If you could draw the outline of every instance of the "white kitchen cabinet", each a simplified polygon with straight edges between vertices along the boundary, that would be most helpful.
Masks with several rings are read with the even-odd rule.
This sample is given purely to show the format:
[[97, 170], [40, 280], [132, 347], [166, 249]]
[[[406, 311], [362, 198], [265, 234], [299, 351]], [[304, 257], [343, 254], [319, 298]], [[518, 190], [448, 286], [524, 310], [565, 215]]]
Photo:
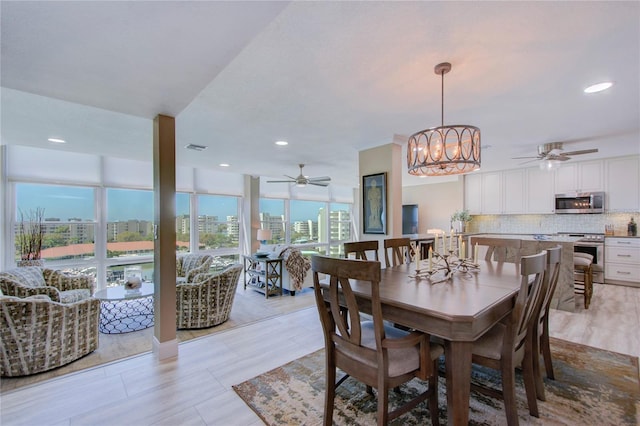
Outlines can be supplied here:
[[588, 161], [568, 163], [561, 163], [560, 168], [555, 171], [555, 193], [560, 194], [581, 192], [602, 191], [604, 188], [604, 168], [602, 159], [601, 160]]
[[525, 169], [519, 169], [517, 170], [511, 170], [503, 172], [502, 177], [503, 189], [502, 187], [503, 209], [504, 214], [521, 214], [526, 212], [525, 193]]
[[564, 194], [569, 193], [576, 192], [577, 184], [578, 167], [576, 163], [570, 164], [561, 164], [559, 169], [555, 170], [555, 194]]
[[469, 210], [469, 214], [475, 215], [482, 214], [482, 175], [478, 173], [472, 173], [464, 176], [464, 194], [465, 204], [464, 202], [465, 209]]
[[607, 237], [605, 240], [605, 280], [628, 282], [640, 284], [640, 238], [625, 238]]
[[502, 173], [500, 172], [482, 173], [482, 200], [481, 205], [483, 214], [499, 214], [503, 213], [502, 204]]
[[610, 159], [606, 160], [606, 178], [605, 203], [607, 212], [635, 212], [640, 211], [640, 156], [630, 156]]
[[538, 168], [530, 168], [526, 170], [526, 185], [527, 213], [544, 214], [553, 213], [555, 205], [554, 198], [554, 174], [546, 170], [542, 170]]

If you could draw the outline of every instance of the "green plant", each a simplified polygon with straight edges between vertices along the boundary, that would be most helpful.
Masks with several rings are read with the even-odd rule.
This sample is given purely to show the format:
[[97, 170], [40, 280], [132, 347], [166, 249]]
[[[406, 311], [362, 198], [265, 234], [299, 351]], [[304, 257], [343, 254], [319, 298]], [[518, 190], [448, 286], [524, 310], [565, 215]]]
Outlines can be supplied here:
[[461, 210], [454, 212], [451, 216], [451, 222], [455, 221], [470, 222], [472, 219], [471, 215], [470, 215], [468, 210], [464, 209], [466, 210]]
[[44, 236], [43, 220], [44, 216], [44, 208], [36, 208], [35, 210], [31, 210], [26, 214], [20, 209], [20, 223], [18, 227], [18, 231], [16, 240], [17, 248], [19, 252], [21, 260], [36, 260], [40, 259]]

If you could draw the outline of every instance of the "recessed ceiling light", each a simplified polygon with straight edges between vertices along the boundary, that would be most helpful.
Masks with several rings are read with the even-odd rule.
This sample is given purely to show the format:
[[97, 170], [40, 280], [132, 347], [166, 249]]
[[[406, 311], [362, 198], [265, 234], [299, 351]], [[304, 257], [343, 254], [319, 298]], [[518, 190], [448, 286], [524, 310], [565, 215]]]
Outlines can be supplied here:
[[222, 167], [229, 167], [230, 165], [231, 164], [224, 163], [220, 163], [219, 166]]
[[603, 91], [612, 87], [613, 83], [614, 82], [602, 82], [590, 86], [584, 89], [585, 94], [586, 93], [594, 93], [598, 92]]
[[275, 144], [280, 146], [284, 146], [288, 145], [288, 142], [287, 141], [279, 140], [281, 141], [276, 141]]
[[66, 143], [66, 141], [62, 139], [56, 138], [48, 138], [48, 140], [49, 142], [62, 144]]

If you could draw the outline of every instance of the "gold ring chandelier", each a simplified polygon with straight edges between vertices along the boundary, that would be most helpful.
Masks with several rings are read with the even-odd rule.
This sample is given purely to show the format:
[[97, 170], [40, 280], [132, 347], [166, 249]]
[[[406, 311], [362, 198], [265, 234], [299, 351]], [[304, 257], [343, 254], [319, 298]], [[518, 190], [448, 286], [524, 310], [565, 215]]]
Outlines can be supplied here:
[[474, 126], [466, 125], [444, 125], [444, 75], [451, 70], [451, 64], [446, 62], [436, 65], [434, 71], [442, 77], [441, 114], [441, 126], [429, 128], [413, 134], [408, 140], [407, 161], [409, 174], [420, 176], [439, 176], [461, 174], [470, 172], [480, 168], [480, 129]]

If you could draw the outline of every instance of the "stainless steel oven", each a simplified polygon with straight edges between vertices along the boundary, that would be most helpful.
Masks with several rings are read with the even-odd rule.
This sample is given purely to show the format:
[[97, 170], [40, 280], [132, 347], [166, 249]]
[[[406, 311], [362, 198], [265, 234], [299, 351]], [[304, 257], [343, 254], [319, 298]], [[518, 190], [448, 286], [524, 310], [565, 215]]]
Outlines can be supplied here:
[[604, 284], [604, 234], [567, 233], [562, 233], [570, 236], [581, 237], [581, 239], [574, 243], [574, 252], [580, 252], [587, 253], [593, 256], [593, 282]]

